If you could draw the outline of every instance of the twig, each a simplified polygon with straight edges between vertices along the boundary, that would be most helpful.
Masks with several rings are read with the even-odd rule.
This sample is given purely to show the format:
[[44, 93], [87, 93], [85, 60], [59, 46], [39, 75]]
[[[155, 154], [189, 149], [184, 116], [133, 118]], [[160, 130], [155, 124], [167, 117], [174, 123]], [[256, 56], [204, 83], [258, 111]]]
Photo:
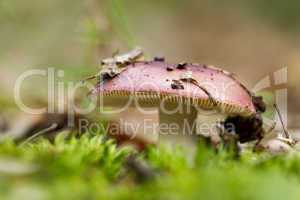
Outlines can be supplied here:
[[208, 91], [207, 89], [199, 85], [198, 81], [194, 80], [196, 79], [190, 78], [182, 78], [181, 81], [186, 82], [192, 83], [192, 84], [196, 86], [200, 89], [208, 96], [210, 100], [214, 105], [216, 108], [217, 106], [217, 102]]
[[279, 117], [283, 130], [286, 138], [290, 139], [291, 138], [289, 133], [288, 130], [287, 130], [285, 125], [284, 124], [282, 116], [278, 107], [276, 103], [275, 102], [274, 107]]
[[91, 76], [86, 78], [80, 81], [82, 84], [86, 83], [87, 81], [96, 79], [97, 77], [97, 75], [93, 75]]
[[58, 124], [55, 123], [53, 124], [49, 127], [40, 131], [28, 138], [23, 142], [20, 144], [20, 148], [21, 147], [32, 141], [34, 139], [38, 137], [39, 136], [54, 130], [58, 127]]

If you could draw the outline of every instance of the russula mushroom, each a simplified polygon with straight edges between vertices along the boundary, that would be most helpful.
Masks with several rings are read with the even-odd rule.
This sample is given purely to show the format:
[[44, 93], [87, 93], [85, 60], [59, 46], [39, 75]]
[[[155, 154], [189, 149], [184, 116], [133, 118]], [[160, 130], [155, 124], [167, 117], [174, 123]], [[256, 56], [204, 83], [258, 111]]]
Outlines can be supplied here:
[[[183, 137], [173, 137], [176, 135], [190, 135], [198, 133], [210, 134], [216, 130], [218, 122], [223, 121], [225, 130], [234, 131], [229, 129], [231, 124], [233, 129], [237, 127], [236, 133], [239, 137], [239, 141], [245, 142], [261, 138], [261, 131], [262, 125], [259, 112], [260, 107], [255, 105], [252, 94], [238, 81], [229, 73], [221, 69], [210, 66], [195, 64], [182, 63], [178, 64], [170, 64], [160, 59], [156, 59], [153, 61], [139, 61], [130, 63], [117, 75], [103, 81], [99, 83], [91, 93], [95, 97], [101, 97], [98, 99], [101, 106], [122, 107], [125, 111], [127, 106], [132, 106], [143, 113], [144, 108], [154, 108], [159, 110], [159, 129], [160, 137], [171, 137], [181, 139]], [[250, 128], [251, 132], [246, 130]]]

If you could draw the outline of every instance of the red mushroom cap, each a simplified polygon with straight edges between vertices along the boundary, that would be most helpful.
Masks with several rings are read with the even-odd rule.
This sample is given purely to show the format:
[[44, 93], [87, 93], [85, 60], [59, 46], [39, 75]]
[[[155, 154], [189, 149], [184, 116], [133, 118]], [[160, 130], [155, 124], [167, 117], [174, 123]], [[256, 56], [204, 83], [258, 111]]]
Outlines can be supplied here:
[[[132, 97], [134, 97], [144, 102], [152, 103], [152, 105], [157, 105], [161, 100], [166, 99], [171, 102], [180, 102], [190, 101], [196, 106], [200, 106], [201, 108], [210, 109], [215, 105], [209, 96], [204, 90], [189, 82], [180, 82], [183, 76], [190, 74], [192, 79], [196, 80], [198, 84], [205, 89], [216, 102], [219, 109], [228, 114], [235, 114], [247, 116], [255, 113], [255, 107], [252, 101], [252, 97], [249, 91], [229, 73], [221, 69], [210, 66], [194, 64], [186, 64], [184, 63], [175, 65], [159, 61], [153, 61], [149, 62], [139, 62], [126, 66], [125, 70], [115, 77], [98, 84], [92, 92], [93, 95], [98, 95], [115, 99], [117, 103], [121, 99]], [[106, 101], [110, 102], [114, 101]]]

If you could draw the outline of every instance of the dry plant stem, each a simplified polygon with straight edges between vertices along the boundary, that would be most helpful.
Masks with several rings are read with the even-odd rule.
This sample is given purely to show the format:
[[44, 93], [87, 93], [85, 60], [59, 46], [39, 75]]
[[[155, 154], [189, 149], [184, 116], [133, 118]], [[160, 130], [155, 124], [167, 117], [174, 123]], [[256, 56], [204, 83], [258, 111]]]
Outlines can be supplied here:
[[199, 84], [196, 80], [191, 78], [192, 79], [181, 79], [182, 81], [191, 83], [192, 84], [196, 86], [200, 89], [207, 95], [214, 105], [216, 108], [217, 106], [217, 101], [212, 96], [210, 93], [210, 92], [207, 91], [207, 89], [199, 85]]
[[272, 123], [272, 126], [268, 129], [266, 133], [270, 133], [274, 130], [276, 126], [276, 122]]
[[56, 129], [58, 125], [58, 124], [55, 123], [53, 124], [49, 127], [43, 130], [42, 130], [39, 132], [26, 139], [25, 141], [20, 144], [20, 148], [21, 147], [25, 145], [33, 140], [39, 136], [40, 136], [47, 133], [52, 131]]
[[277, 138], [278, 140], [291, 145], [295, 144], [295, 143], [292, 139], [279, 137]]
[[286, 126], [284, 125], [282, 116], [278, 107], [277, 104], [274, 104], [274, 107], [276, 111], [278, 114], [282, 127], [286, 138], [288, 139], [292, 138], [291, 137], [287, 129], [286, 130]]
[[82, 84], [86, 83], [87, 81], [96, 79], [97, 77], [97, 75], [93, 75], [91, 76], [90, 76], [80, 81]]

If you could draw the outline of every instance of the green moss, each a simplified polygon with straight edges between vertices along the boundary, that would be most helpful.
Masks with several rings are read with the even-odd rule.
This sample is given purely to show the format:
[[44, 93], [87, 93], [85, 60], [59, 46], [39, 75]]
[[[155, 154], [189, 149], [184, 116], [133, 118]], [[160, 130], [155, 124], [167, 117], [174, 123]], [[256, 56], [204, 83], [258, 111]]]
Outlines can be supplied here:
[[[53, 143], [43, 139], [39, 139], [35, 143], [19, 146], [11, 141], [5, 141], [0, 144], [0, 195], [8, 199], [17, 198], [21, 196], [25, 199], [66, 199], [70, 198], [75, 199], [180, 199], [273, 199], [277, 198], [300, 199], [300, 160], [298, 156], [292, 155], [273, 157], [264, 154], [260, 155], [249, 152], [243, 154], [241, 159], [237, 160], [228, 153], [221, 151], [218, 155], [200, 144], [194, 157], [179, 147], [168, 148], [164, 146], [156, 147], [150, 147], [144, 152], [139, 154], [139, 158], [150, 165], [159, 175], [155, 180], [141, 184], [136, 184], [126, 170], [124, 163], [124, 158], [134, 152], [129, 149], [118, 149], [112, 140], [106, 140], [104, 136], [90, 136], [86, 135], [79, 138], [65, 139], [64, 134], [60, 134]], [[5, 171], [6, 164], [1, 161], [8, 158], [14, 162], [18, 169], [28, 169], [15, 172], [11, 169]]]

